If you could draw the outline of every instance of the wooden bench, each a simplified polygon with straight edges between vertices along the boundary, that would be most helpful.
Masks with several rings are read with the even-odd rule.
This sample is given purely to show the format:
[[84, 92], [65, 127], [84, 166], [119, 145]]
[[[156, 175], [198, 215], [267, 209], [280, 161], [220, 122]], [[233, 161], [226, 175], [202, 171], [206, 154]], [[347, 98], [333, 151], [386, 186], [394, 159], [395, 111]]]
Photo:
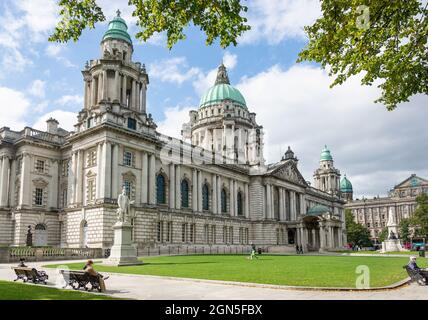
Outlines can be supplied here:
[[418, 271], [410, 269], [408, 265], [403, 266], [410, 278], [410, 282], [416, 282], [420, 285], [426, 285], [426, 277], [423, 275]]
[[40, 283], [47, 284], [48, 276], [45, 271], [39, 271], [34, 268], [22, 267], [13, 267], [12, 269], [14, 270], [17, 277], [14, 281], [21, 280], [23, 280], [23, 282], [27, 282], [29, 281], [35, 283]]
[[[97, 290], [98, 292], [102, 292], [103, 290], [101, 283], [102, 279], [98, 276], [93, 276], [83, 271], [60, 270], [61, 275], [62, 274], [66, 284], [64, 287], [71, 286], [75, 290], [83, 289], [89, 291]], [[87, 285], [90, 284], [90, 287]]]

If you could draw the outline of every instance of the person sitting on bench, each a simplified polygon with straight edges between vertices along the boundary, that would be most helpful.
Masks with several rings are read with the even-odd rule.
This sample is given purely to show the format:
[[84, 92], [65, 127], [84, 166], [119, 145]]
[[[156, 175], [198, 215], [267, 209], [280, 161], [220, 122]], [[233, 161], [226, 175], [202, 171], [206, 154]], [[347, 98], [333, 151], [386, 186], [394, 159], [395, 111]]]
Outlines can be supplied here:
[[18, 266], [19, 267], [26, 268], [27, 266], [25, 264], [25, 258], [21, 258], [19, 263]]
[[421, 275], [425, 284], [428, 282], [428, 270], [426, 269], [422, 269], [417, 265], [415, 256], [411, 256], [408, 265], [409, 269]]
[[100, 285], [101, 290], [103, 293], [106, 289], [104, 280], [106, 280], [110, 277], [105, 277], [94, 269], [93, 264], [94, 264], [92, 260], [88, 260], [88, 261], [83, 269], [83, 270], [91, 276], [96, 277], [98, 278]]

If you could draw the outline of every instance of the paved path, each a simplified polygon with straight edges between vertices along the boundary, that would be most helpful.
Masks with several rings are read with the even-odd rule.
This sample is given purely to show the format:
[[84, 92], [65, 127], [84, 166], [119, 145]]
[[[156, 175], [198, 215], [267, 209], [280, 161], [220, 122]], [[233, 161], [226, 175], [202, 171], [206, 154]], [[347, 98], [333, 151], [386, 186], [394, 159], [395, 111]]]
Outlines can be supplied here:
[[[106, 293], [115, 297], [124, 298], [141, 299], [145, 300], [152, 299], [157, 299], [161, 300], [165, 299], [180, 300], [188, 299], [195, 300], [230, 300], [234, 299], [245, 300], [326, 300], [334, 299], [341, 300], [353, 300], [366, 299], [373, 300], [386, 299], [390, 300], [399, 299], [407, 299], [411, 300], [428, 299], [428, 287], [424, 287], [416, 285], [405, 286], [399, 289], [381, 291], [363, 292], [321, 291], [312, 291], [278, 288], [268, 288], [258, 285], [252, 286], [251, 284], [239, 285], [223, 282], [203, 280], [176, 279], [154, 276], [137, 275], [105, 274], [111, 276], [106, 282], [108, 290]], [[0, 280], [10, 280], [15, 279], [15, 274], [11, 268], [12, 264], [0, 264]], [[45, 269], [49, 275], [49, 285], [54, 287], [57, 280], [57, 271], [52, 269]], [[42, 265], [58, 262], [28, 263], [38, 269]]]

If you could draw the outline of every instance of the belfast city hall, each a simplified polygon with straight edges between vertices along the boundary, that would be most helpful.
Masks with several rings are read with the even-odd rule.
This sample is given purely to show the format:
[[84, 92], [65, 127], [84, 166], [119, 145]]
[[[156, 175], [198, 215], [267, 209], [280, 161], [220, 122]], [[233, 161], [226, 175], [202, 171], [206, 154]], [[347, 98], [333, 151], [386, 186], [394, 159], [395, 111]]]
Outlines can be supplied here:
[[146, 106], [146, 92], [149, 87], [149, 76], [144, 65], [133, 61], [133, 44], [125, 21], [118, 15], [109, 24], [100, 45], [102, 54], [99, 59], [89, 61], [82, 72], [84, 83], [84, 102], [72, 132], [65, 131], [55, 119], [48, 119], [46, 132], [27, 127], [15, 132], [7, 127], [0, 128], [0, 246], [25, 246], [29, 226], [33, 233], [33, 245], [67, 248], [98, 248], [109, 249], [113, 243], [113, 225], [116, 221], [117, 200], [124, 187], [131, 201], [132, 242], [138, 249], [195, 246], [244, 248], [251, 244], [277, 252], [292, 251], [297, 244], [307, 251], [321, 251], [342, 248], [347, 243], [344, 216], [345, 197], [340, 190], [340, 171], [335, 168], [332, 156], [327, 147], [321, 148], [319, 167], [315, 170], [313, 183], [309, 183], [299, 172], [298, 159], [290, 147], [276, 163], [269, 164], [264, 161], [264, 133], [242, 94], [231, 85], [225, 65], [220, 65], [215, 83], [201, 98], [199, 106], [189, 113], [189, 121], [183, 125], [181, 141], [160, 133]]

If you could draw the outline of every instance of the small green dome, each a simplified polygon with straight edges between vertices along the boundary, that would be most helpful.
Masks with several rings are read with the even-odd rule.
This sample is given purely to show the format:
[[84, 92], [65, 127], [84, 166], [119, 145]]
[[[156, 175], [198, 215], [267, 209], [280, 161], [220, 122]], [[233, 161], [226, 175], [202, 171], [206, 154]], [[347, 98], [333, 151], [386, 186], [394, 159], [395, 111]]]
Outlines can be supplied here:
[[116, 39], [123, 40], [129, 43], [130, 44], [132, 44], [132, 40], [130, 36], [127, 31], [128, 31], [128, 28], [126, 23], [124, 19], [120, 17], [120, 11], [118, 11], [117, 15], [113, 20], [109, 22], [109, 26], [103, 38], [103, 41], [107, 39]]
[[321, 153], [320, 161], [333, 161], [333, 159], [331, 155], [330, 150], [326, 147], [328, 146], [325, 146]]
[[318, 216], [326, 213], [330, 211], [329, 208], [323, 205], [316, 205], [314, 206], [308, 210], [307, 215], [314, 216]]
[[342, 179], [340, 183], [340, 191], [344, 193], [346, 193], [353, 192], [353, 188], [351, 182], [347, 179], [346, 174]]
[[222, 83], [223, 84], [218, 84], [210, 88], [203, 96], [200, 101], [200, 107], [204, 107], [210, 105], [215, 104], [228, 99], [246, 108], [246, 102], [243, 96], [240, 91], [228, 84]]

